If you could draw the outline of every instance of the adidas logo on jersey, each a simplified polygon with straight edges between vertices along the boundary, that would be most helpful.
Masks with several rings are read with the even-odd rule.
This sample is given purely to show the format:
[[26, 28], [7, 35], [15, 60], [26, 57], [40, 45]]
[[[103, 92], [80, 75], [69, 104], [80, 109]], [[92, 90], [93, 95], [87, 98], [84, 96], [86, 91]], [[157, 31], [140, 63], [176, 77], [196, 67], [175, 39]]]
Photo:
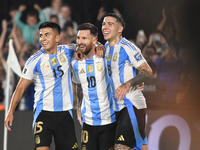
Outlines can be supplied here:
[[123, 135], [122, 135], [116, 140], [121, 141], [125, 141]]
[[49, 66], [49, 65], [45, 63], [42, 67], [42, 69], [48, 68]]
[[83, 68], [82, 68], [80, 72], [78, 73], [80, 74], [84, 74], [85, 72]]
[[78, 148], [78, 144], [76, 142], [72, 148], [73, 149], [74, 149]]

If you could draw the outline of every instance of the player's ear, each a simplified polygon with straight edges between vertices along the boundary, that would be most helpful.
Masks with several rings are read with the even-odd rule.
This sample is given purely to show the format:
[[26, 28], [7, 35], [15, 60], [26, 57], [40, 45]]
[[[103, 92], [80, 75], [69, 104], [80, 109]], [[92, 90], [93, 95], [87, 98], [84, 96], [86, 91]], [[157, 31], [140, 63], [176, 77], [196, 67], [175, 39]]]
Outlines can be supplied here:
[[124, 28], [123, 26], [120, 26], [118, 30], [118, 32], [122, 33], [122, 32]]
[[56, 39], [57, 44], [60, 40], [60, 35], [57, 35], [56, 38]]
[[97, 43], [98, 39], [99, 38], [95, 37], [93, 39], [93, 44], [95, 45]]

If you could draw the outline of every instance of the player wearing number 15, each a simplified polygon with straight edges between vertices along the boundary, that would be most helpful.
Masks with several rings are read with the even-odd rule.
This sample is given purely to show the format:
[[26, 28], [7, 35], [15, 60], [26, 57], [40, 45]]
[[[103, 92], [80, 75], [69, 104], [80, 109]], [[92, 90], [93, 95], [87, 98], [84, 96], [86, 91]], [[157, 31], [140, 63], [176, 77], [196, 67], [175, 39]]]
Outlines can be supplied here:
[[36, 150], [49, 150], [52, 139], [52, 136], [54, 136], [55, 145], [56, 149], [61, 150], [78, 150], [78, 147], [75, 132], [74, 123], [72, 117], [73, 99], [71, 83], [70, 62], [74, 54], [74, 50], [77, 46], [73, 44], [67, 45], [57, 45], [60, 38], [60, 27], [58, 24], [51, 22], [43, 22], [39, 27], [40, 44], [43, 45], [41, 49], [30, 57], [27, 62], [22, 72], [22, 76], [13, 95], [11, 104], [9, 110], [8, 114], [5, 120], [5, 124], [8, 130], [11, 130], [10, 126], [12, 125], [13, 117], [13, 113], [27, 86], [33, 81], [35, 85], [35, 90], [34, 111], [35, 111], [33, 123], [34, 128], [35, 146]]

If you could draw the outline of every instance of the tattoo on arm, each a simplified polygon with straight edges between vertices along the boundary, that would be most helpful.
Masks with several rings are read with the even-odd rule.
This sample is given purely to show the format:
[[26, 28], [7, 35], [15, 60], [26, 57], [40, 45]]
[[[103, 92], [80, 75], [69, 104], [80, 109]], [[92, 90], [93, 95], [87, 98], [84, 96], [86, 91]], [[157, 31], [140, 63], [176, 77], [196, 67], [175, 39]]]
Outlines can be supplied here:
[[82, 88], [80, 84], [77, 84], [77, 94], [78, 100], [77, 104], [78, 108], [81, 108], [82, 101], [83, 97]]
[[135, 77], [128, 81], [131, 85], [132, 86], [134, 86], [140, 84], [146, 80], [147, 78], [151, 76], [151, 73], [149, 69], [145, 69], [147, 68], [143, 65], [141, 65], [137, 68], [139, 71], [139, 72]]

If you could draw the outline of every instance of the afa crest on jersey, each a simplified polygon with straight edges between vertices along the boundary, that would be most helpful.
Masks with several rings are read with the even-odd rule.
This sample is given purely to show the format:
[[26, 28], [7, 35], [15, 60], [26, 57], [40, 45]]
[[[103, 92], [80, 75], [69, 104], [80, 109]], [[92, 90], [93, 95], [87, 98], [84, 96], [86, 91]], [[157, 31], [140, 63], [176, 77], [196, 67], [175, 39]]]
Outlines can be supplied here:
[[96, 66], [98, 72], [102, 72], [103, 68], [101, 63], [99, 61]]
[[93, 71], [93, 66], [92, 65], [88, 65], [87, 69], [89, 73], [92, 73]]
[[61, 54], [60, 56], [59, 54], [59, 59], [61, 63], [64, 63], [66, 61], [65, 57]]
[[55, 57], [50, 60], [52, 65], [55, 66], [57, 65], [57, 61]]

